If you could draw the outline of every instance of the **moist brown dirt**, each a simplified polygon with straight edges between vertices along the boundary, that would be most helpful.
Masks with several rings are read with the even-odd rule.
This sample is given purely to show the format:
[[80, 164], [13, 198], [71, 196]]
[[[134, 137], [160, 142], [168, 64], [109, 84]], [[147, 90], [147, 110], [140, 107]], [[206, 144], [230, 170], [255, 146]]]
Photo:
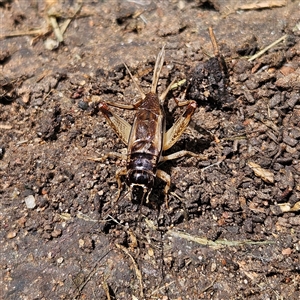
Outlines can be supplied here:
[[[300, 190], [300, 100], [300, 58], [299, 1], [269, 1], [269, 8], [242, 10], [240, 6], [255, 1], [150, 1], [84, 1], [78, 13], [76, 1], [12, 1], [0, 1], [1, 65], [0, 135], [1, 271], [0, 293], [2, 299], [300, 299], [300, 216], [299, 212]], [[167, 207], [163, 194], [164, 182], [157, 180], [148, 203], [134, 203], [125, 187], [118, 202], [115, 171], [125, 164], [123, 160], [110, 158], [100, 162], [96, 159], [110, 151], [126, 153], [126, 148], [98, 111], [96, 103], [102, 101], [132, 103], [140, 98], [123, 64], [125, 62], [145, 92], [149, 91], [155, 59], [162, 46], [166, 45], [166, 57], [158, 88], [160, 94], [175, 77], [179, 81], [188, 78], [189, 89], [198, 104], [190, 126], [167, 154], [186, 149], [207, 156], [207, 160], [201, 161], [194, 157], [186, 157], [164, 163], [159, 167], [171, 176], [172, 184]], [[48, 50], [45, 46], [46, 38], [56, 39], [46, 17], [51, 7], [60, 26], [68, 18], [73, 18], [63, 36], [65, 40], [56, 49]], [[166, 108], [168, 128], [185, 109], [176, 107], [174, 97], [181, 97], [187, 86], [183, 84], [169, 93]], [[217, 68], [218, 64], [208, 62], [214, 54], [207, 29], [212, 26], [228, 69], [228, 77]], [[249, 62], [249, 57], [285, 35], [283, 40], [259, 57]], [[118, 115], [131, 122], [135, 112], [112, 108]], [[31, 29], [40, 29], [40, 34], [27, 34]], [[9, 37], [18, 31], [25, 34]]]

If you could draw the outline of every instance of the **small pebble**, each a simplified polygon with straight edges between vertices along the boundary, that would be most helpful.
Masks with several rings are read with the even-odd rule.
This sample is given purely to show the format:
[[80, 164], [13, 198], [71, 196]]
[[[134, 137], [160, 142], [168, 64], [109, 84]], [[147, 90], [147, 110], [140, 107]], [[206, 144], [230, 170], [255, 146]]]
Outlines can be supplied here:
[[51, 232], [51, 236], [54, 238], [59, 237], [62, 233], [62, 231], [58, 229], [56, 229]]
[[29, 209], [34, 209], [36, 207], [36, 203], [35, 198], [33, 195], [30, 195], [26, 197], [25, 200], [26, 207]]
[[283, 135], [283, 142], [289, 145], [289, 146], [294, 147], [296, 146], [298, 142], [297, 140], [293, 138], [288, 135]]
[[292, 253], [292, 249], [290, 248], [285, 248], [287, 249], [283, 249], [282, 252], [283, 255], [290, 255]]
[[217, 267], [217, 265], [214, 261], [211, 265], [211, 272], [212, 272], [216, 271]]
[[17, 233], [17, 231], [11, 231], [9, 232], [8, 232], [6, 236], [8, 239], [12, 239], [12, 238], [16, 237]]
[[61, 257], [57, 259], [57, 263], [60, 264], [62, 263], [64, 259], [62, 258], [64, 257]]
[[87, 110], [89, 106], [87, 102], [80, 100], [78, 103], [78, 107], [83, 110]]
[[79, 248], [82, 248], [84, 245], [84, 240], [83, 239], [79, 239]]
[[300, 216], [296, 216], [294, 217], [290, 217], [289, 220], [289, 224], [296, 226], [300, 226]]
[[60, 43], [56, 40], [55, 40], [48, 38], [44, 43], [45, 48], [48, 50], [53, 50], [57, 48], [58, 48], [59, 44]]

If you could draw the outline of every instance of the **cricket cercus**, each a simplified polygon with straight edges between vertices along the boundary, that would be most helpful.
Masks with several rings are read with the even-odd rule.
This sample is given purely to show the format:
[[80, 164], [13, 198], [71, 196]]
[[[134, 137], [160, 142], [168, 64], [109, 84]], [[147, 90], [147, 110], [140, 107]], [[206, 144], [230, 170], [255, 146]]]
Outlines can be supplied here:
[[[160, 73], [164, 62], [165, 51], [163, 47], [157, 57], [153, 74], [153, 78], [151, 88], [149, 93], [145, 94], [135, 82], [127, 66], [125, 65], [132, 79], [141, 95], [141, 100], [134, 104], [123, 104], [111, 102], [100, 102], [99, 108], [105, 117], [108, 123], [127, 146], [127, 154], [123, 155], [118, 153], [109, 153], [103, 157], [118, 156], [126, 160], [126, 167], [117, 170], [116, 177], [119, 189], [117, 199], [119, 198], [122, 188], [121, 176], [125, 176], [125, 181], [132, 193], [132, 196], [142, 203], [145, 197], [148, 201], [149, 195], [154, 185], [155, 178], [158, 177], [166, 182], [164, 192], [166, 202], [171, 183], [170, 175], [158, 168], [158, 164], [165, 161], [179, 158], [186, 155], [195, 156], [199, 158], [203, 156], [184, 150], [163, 157], [162, 153], [172, 147], [178, 140], [187, 127], [194, 112], [197, 106], [195, 101], [189, 100], [181, 101], [175, 100], [178, 106], [187, 106], [186, 110], [177, 120], [170, 129], [166, 130], [166, 123], [165, 114], [163, 108], [165, 98], [175, 80], [172, 82], [161, 96], [157, 95], [156, 91]], [[109, 106], [136, 111], [133, 123], [132, 125], [111, 111], [109, 110]]]

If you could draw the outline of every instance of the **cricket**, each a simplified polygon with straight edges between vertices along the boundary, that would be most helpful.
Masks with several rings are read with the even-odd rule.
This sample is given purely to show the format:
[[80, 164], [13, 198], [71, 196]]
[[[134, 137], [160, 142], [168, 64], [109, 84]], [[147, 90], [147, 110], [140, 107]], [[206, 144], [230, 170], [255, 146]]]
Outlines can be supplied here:
[[[196, 102], [192, 100], [175, 99], [177, 106], [186, 106], [186, 110], [175, 122], [170, 129], [166, 130], [166, 120], [163, 106], [167, 95], [175, 81], [174, 79], [160, 97], [157, 93], [157, 87], [161, 70], [164, 64], [165, 50], [163, 46], [157, 57], [153, 73], [153, 77], [150, 92], [145, 94], [135, 81], [127, 66], [124, 64], [130, 76], [141, 96], [140, 100], [133, 104], [124, 104], [112, 102], [100, 102], [98, 107], [111, 127], [119, 137], [127, 146], [127, 154], [123, 155], [119, 153], [112, 152], [105, 155], [104, 158], [116, 156], [120, 157], [126, 161], [126, 167], [121, 168], [116, 171], [116, 179], [118, 186], [118, 192], [117, 199], [119, 199], [123, 186], [124, 180], [131, 193], [132, 197], [139, 200], [142, 203], [145, 198], [147, 203], [154, 184], [155, 178], [158, 177], [166, 183], [164, 190], [166, 204], [168, 199], [168, 195], [171, 185], [171, 180], [170, 175], [158, 168], [159, 163], [169, 160], [173, 160], [187, 155], [197, 157], [203, 159], [203, 156], [186, 150], [183, 150], [169, 155], [163, 156], [163, 152], [171, 148], [178, 140], [187, 127], [197, 106]], [[109, 109], [109, 106], [135, 111], [135, 117], [132, 125]], [[123, 183], [121, 178], [124, 178]]]

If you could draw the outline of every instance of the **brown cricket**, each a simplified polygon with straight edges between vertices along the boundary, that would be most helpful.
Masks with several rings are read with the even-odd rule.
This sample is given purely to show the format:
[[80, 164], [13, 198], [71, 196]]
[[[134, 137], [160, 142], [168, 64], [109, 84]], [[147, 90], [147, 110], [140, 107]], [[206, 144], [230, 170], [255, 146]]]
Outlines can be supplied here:
[[[141, 100], [134, 104], [123, 104], [111, 102], [100, 102], [99, 108], [112, 128], [127, 146], [127, 154], [123, 155], [116, 153], [109, 153], [104, 157], [113, 156], [119, 156], [126, 160], [126, 167], [117, 170], [116, 174], [116, 178], [118, 185], [118, 199], [122, 189], [122, 184], [121, 177], [125, 175], [125, 182], [131, 191], [133, 196], [139, 198], [138, 200], [142, 202], [145, 196], [148, 202], [149, 195], [154, 185], [155, 178], [158, 177], [167, 183], [164, 189], [165, 199], [167, 202], [167, 197], [171, 184], [170, 176], [165, 172], [157, 168], [159, 163], [168, 160], [179, 158], [186, 155], [201, 157], [203, 156], [184, 150], [163, 157], [162, 153], [172, 147], [178, 140], [187, 127], [194, 112], [197, 106], [195, 101], [190, 100], [180, 101], [175, 100], [178, 106], [187, 106], [186, 110], [177, 120], [170, 129], [166, 131], [166, 120], [163, 107], [166, 96], [175, 81], [174, 79], [161, 96], [156, 93], [159, 77], [164, 61], [165, 52], [164, 47], [159, 53], [156, 60], [151, 88], [149, 93], [145, 94], [135, 82], [132, 75], [126, 65], [125, 66], [141, 95]], [[136, 110], [134, 120], [132, 125], [114, 113], [110, 111], [108, 105], [123, 109]]]

